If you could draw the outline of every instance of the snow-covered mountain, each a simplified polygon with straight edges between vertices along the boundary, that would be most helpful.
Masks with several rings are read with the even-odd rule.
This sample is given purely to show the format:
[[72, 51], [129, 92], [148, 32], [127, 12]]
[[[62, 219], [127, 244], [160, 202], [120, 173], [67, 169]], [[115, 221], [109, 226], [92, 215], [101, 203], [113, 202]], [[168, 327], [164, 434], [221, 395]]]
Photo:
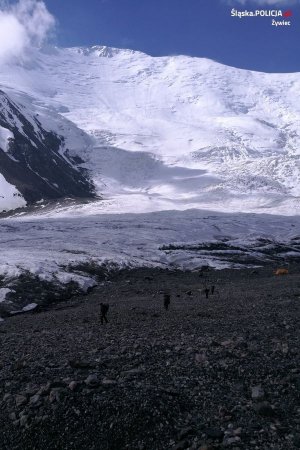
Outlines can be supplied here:
[[11, 209], [44, 199], [64, 197], [93, 197], [94, 191], [101, 197], [89, 202], [69, 202], [59, 201], [14, 213], [14, 217], [2, 218], [0, 225], [0, 240], [3, 251], [0, 260], [0, 315], [41, 301], [40, 294], [18, 289], [19, 277], [38, 279], [50, 285], [77, 283], [84, 291], [95, 284], [94, 273], [102, 267], [139, 265], [196, 269], [207, 264], [217, 268], [253, 266], [267, 263], [285, 265], [299, 260], [300, 152], [300, 74], [264, 74], [227, 67], [209, 60], [182, 56], [154, 58], [139, 52], [102, 47], [65, 49], [49, 48], [35, 53], [31, 59], [0, 67], [0, 210]]
[[[17, 104], [23, 105], [44, 129], [64, 137], [64, 144], [71, 156], [77, 153], [90, 173], [98, 193], [105, 198], [94, 207], [110, 212], [127, 212], [195, 208], [229, 211], [268, 212], [291, 214], [299, 213], [300, 183], [300, 74], [266, 74], [228, 67], [210, 60], [185, 56], [153, 57], [134, 51], [95, 46], [91, 48], [48, 48], [35, 53], [29, 61], [0, 66], [0, 88]], [[4, 126], [0, 131], [0, 147], [5, 155], [13, 131]], [[0, 166], [0, 172], [10, 184], [10, 198], [16, 198], [18, 184], [11, 183]]]

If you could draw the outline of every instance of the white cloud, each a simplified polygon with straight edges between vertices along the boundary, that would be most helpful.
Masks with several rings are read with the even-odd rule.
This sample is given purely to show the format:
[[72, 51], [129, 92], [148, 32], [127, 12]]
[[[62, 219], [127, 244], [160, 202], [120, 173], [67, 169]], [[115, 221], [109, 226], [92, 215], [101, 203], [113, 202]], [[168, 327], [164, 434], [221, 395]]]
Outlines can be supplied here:
[[19, 0], [19, 2], [13, 5], [8, 5], [7, 2], [0, 2], [0, 62], [6, 62], [11, 59], [20, 58], [26, 55], [31, 48], [41, 46], [47, 38], [49, 33], [53, 28], [55, 24], [55, 19], [48, 11], [43, 1], [33, 0]]

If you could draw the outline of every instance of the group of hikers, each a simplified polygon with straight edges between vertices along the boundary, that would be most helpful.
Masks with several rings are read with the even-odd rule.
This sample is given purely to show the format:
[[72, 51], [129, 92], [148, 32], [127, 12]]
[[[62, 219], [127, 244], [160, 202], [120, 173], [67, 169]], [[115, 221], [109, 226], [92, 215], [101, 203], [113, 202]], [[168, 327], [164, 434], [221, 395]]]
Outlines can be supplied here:
[[[109, 310], [109, 305], [104, 303], [100, 303], [100, 316], [101, 324], [108, 323], [107, 314]], [[168, 310], [171, 302], [171, 295], [168, 293], [164, 293], [163, 296], [163, 304], [166, 311]], [[207, 300], [209, 298], [209, 294], [213, 295], [215, 291], [215, 285], [211, 285], [210, 288], [206, 286], [204, 290], [205, 295]], [[193, 292], [189, 291], [188, 290], [187, 295], [191, 295], [192, 293]]]
[[[168, 310], [171, 302], [171, 295], [167, 293], [164, 293], [163, 299], [164, 303], [164, 306], [165, 310]], [[209, 298], [209, 294], [213, 295], [215, 291], [215, 285], [212, 285], [210, 288], [206, 287], [205, 286], [204, 292], [207, 300]], [[189, 291], [188, 290], [187, 295], [191, 295], [192, 293], [193, 292]]]

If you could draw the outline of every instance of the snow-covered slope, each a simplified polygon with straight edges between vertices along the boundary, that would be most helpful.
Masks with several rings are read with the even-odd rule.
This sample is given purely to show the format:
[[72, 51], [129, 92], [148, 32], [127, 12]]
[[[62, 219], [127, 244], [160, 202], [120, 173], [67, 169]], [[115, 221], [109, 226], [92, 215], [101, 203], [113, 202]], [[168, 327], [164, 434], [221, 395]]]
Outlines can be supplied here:
[[[58, 115], [77, 125], [69, 128], [61, 125], [71, 151], [79, 150], [87, 168], [92, 170], [94, 181], [100, 193], [104, 194], [108, 211], [144, 211], [166, 209], [203, 208], [227, 211], [258, 211], [291, 214], [299, 211], [300, 183], [300, 74], [265, 74], [227, 67], [210, 60], [183, 56], [154, 58], [139, 52], [97, 46], [90, 48], [73, 48], [67, 49], [49, 48], [36, 53], [32, 60], [20, 65], [0, 67], [0, 87], [16, 100], [24, 103], [29, 95], [31, 107], [41, 110], [44, 121], [58, 132], [59, 120], [47, 119]], [[86, 145], [78, 145], [79, 129], [87, 134]]]

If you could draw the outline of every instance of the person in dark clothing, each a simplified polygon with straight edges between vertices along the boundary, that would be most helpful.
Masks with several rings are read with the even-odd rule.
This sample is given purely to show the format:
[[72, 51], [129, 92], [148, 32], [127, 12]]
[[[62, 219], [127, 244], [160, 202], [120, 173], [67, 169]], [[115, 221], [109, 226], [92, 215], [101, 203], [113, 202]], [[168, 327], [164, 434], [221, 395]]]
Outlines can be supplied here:
[[108, 320], [106, 316], [108, 312], [109, 308], [109, 306], [108, 304], [100, 303], [100, 316], [101, 324], [106, 323], [108, 323]]
[[166, 294], [165, 292], [164, 297], [164, 306], [165, 310], [168, 310], [170, 303], [170, 294]]
[[215, 290], [215, 286], [213, 284], [211, 287], [211, 294], [213, 295]]
[[210, 290], [206, 287], [204, 291], [205, 293], [206, 299], [208, 299], [209, 291]]

